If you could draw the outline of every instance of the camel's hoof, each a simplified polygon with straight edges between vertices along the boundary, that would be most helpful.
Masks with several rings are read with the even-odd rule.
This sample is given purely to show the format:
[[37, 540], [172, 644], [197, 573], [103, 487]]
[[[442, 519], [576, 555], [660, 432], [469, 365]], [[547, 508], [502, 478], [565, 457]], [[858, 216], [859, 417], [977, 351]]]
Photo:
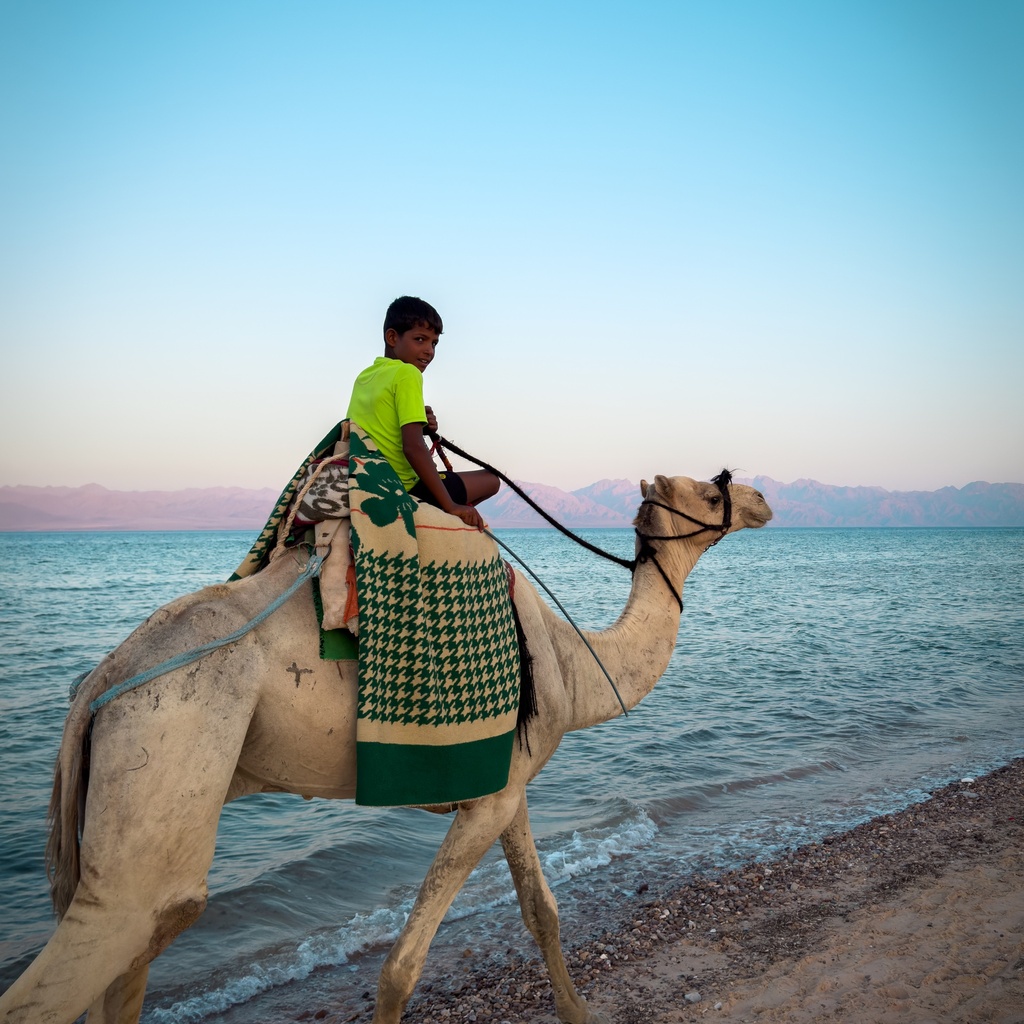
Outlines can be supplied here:
[[584, 998], [579, 996], [581, 1004], [575, 1007], [575, 1012], [564, 1018], [560, 1018], [564, 1024], [612, 1024], [612, 1019], [608, 1015], [590, 1007]]

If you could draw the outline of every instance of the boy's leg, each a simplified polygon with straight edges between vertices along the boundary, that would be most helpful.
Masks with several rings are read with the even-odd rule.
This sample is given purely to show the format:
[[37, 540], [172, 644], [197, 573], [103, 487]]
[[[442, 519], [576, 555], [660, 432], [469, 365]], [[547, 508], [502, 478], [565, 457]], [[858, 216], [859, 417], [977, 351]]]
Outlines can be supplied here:
[[[449, 472], [442, 476], [441, 481], [452, 500], [459, 505], [465, 505], [470, 503], [468, 499], [465, 485], [462, 480], [460, 474]], [[439, 502], [421, 480], [416, 483], [409, 493], [417, 499], [435, 507], [441, 507]]]
[[[442, 479], [443, 484], [454, 502], [461, 505], [474, 505], [496, 494], [500, 486], [500, 480], [487, 470], [477, 470], [454, 473], [445, 473]], [[438, 502], [420, 480], [410, 492], [415, 498], [438, 507]]]
[[496, 494], [500, 486], [500, 481], [495, 475], [486, 470], [476, 470], [474, 471], [465, 471], [458, 474], [461, 478], [465, 486], [467, 496], [466, 504], [474, 505]]

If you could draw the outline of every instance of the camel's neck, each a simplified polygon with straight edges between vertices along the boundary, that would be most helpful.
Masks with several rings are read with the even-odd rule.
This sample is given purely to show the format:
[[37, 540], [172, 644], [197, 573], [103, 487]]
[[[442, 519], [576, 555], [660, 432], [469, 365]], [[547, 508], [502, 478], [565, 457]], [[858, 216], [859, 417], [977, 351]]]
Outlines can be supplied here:
[[678, 540], [658, 545], [657, 558], [667, 577], [668, 583], [651, 561], [641, 563], [635, 571], [629, 599], [617, 622], [606, 631], [584, 634], [595, 652], [590, 652], [571, 626], [559, 620], [552, 632], [572, 710], [570, 729], [584, 728], [622, 714], [622, 709], [601, 666], [608, 672], [627, 709], [631, 708], [650, 692], [667, 667], [673, 652], [680, 622], [679, 597], [686, 578], [707, 546], [707, 539], [699, 541]]

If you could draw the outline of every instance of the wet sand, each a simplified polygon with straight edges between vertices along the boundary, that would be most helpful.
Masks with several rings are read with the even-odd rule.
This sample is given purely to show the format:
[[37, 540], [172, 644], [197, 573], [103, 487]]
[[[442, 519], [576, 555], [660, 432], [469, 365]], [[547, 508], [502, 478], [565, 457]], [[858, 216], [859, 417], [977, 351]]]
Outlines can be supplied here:
[[[796, 1022], [839, 1021], [861, 1024], [949, 1022], [1024, 1024], [1024, 758], [980, 778], [946, 785], [924, 802], [796, 850], [773, 862], [756, 862], [734, 871], [705, 875], [657, 895], [641, 888], [610, 928], [580, 944], [562, 936], [571, 974], [593, 1008], [619, 1024], [704, 1021]], [[430, 962], [403, 1019], [410, 1022], [555, 1022], [553, 1002], [545, 970], [534, 946], [483, 962], [469, 949], [460, 961]], [[267, 1023], [315, 1020], [335, 1024], [369, 1020], [373, 993], [348, 991], [338, 998]]]

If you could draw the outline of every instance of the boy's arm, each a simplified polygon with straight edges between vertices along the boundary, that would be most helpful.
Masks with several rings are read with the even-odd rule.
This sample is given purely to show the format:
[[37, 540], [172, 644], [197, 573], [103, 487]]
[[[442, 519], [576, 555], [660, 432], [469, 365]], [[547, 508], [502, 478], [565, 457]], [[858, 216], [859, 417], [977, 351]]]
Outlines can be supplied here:
[[423, 437], [423, 422], [404, 424], [401, 429], [404, 454], [413, 470], [438, 502], [442, 510], [459, 518], [468, 525], [482, 529], [485, 524], [478, 510], [472, 506], [456, 504], [448, 493], [437, 471]]

